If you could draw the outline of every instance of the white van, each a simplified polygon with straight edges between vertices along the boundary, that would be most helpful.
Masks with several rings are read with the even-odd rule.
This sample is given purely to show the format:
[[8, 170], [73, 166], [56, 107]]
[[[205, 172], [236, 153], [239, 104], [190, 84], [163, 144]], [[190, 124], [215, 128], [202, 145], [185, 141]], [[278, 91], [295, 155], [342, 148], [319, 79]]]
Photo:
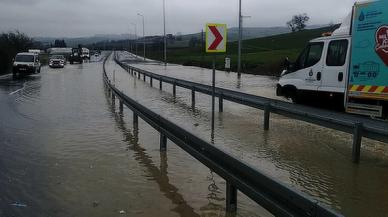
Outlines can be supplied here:
[[299, 56], [295, 63], [289, 64], [286, 70], [284, 70], [277, 86], [277, 95], [291, 98], [294, 102], [298, 102], [311, 96], [317, 97], [317, 94], [326, 96], [330, 98], [339, 98], [344, 99], [345, 90], [348, 74], [349, 57], [351, 40], [350, 36], [332, 36], [328, 37], [324, 37], [312, 40], [309, 43]]
[[330, 99], [334, 102], [340, 102], [344, 104], [345, 91], [347, 84], [349, 62], [350, 60], [351, 37], [346, 24], [351, 22], [350, 15], [338, 30], [335, 31], [331, 36], [323, 37], [311, 40], [306, 47], [300, 54], [295, 63], [290, 63], [286, 60], [286, 69], [282, 72], [281, 77], [277, 85], [277, 95], [286, 97], [298, 103], [308, 99]]
[[41, 64], [39, 59], [39, 55], [38, 55], [34, 53], [18, 53], [15, 57], [14, 59], [12, 73], [13, 73], [13, 77], [16, 77], [18, 75], [24, 75], [40, 73], [41, 69]]
[[352, 11], [340, 26], [331, 36], [318, 38], [310, 41], [308, 45], [300, 55], [295, 63], [286, 62], [285, 67], [277, 86], [277, 95], [290, 98], [297, 103], [307, 101], [327, 105], [341, 105], [346, 112], [380, 118], [388, 118], [388, 13], [386, 1], [381, 0], [355, 3]]

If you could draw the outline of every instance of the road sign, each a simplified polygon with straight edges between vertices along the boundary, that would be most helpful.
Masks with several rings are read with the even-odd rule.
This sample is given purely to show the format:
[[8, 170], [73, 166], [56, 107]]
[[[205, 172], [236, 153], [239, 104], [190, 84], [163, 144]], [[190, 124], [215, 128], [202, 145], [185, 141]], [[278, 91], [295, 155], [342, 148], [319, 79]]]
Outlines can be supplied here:
[[206, 52], [209, 53], [222, 53], [226, 52], [227, 34], [227, 28], [226, 24], [207, 24], [206, 27]]

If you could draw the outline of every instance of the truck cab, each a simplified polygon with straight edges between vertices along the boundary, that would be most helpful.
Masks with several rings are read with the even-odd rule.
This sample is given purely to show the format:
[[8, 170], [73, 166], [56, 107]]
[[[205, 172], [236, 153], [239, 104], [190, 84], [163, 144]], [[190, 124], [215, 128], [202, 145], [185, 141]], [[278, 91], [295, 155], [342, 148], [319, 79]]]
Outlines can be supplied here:
[[339, 35], [334, 36], [322, 37], [310, 41], [294, 63], [290, 63], [286, 64], [286, 69], [282, 72], [281, 77], [277, 85], [277, 95], [292, 99], [296, 103], [315, 98], [334, 100], [337, 102], [343, 103], [347, 80], [351, 38], [349, 35]]
[[83, 63], [82, 50], [79, 46], [78, 48], [72, 48], [72, 51], [68, 59], [70, 63], [70, 64], [74, 64], [76, 62], [81, 64]]
[[90, 50], [86, 48], [82, 48], [82, 58], [85, 59], [91, 60], [90, 59]]

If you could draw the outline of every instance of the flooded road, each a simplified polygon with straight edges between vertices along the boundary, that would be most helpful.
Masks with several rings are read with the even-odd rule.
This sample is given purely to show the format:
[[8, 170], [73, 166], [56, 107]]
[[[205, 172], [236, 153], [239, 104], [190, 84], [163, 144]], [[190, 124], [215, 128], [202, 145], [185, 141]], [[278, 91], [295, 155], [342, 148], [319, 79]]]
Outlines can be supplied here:
[[[100, 60], [82, 65], [66, 65], [64, 69], [42, 68], [42, 73], [13, 81], [9, 75], [0, 77], [0, 216], [225, 216], [225, 181], [169, 141], [167, 154], [159, 153], [159, 133], [140, 120], [139, 131], [132, 129], [132, 114], [127, 108], [121, 116], [116, 106], [112, 106], [110, 99], [103, 87], [102, 74], [102, 64]], [[351, 135], [345, 134], [275, 115], [271, 116], [271, 130], [264, 133], [262, 124], [263, 112], [224, 101], [224, 114], [217, 114], [214, 145], [236, 156], [254, 167], [311, 196], [330, 207], [348, 216], [388, 216], [388, 150], [384, 144], [369, 140], [364, 140], [361, 165], [351, 164]], [[108, 75], [118, 88], [133, 98], [207, 141], [211, 140], [209, 97], [197, 93], [195, 110], [191, 108], [190, 91], [177, 88], [177, 97], [173, 98], [171, 85], [164, 84], [162, 91], [132, 77], [110, 59], [106, 64]], [[229, 79], [218, 76], [220, 81], [218, 85], [267, 96], [273, 94], [273, 85], [277, 80], [267, 77], [253, 77], [238, 84], [233, 76]], [[270, 216], [267, 212], [240, 193], [237, 216]], [[202, 75], [194, 74], [195, 79], [202, 79], [205, 83], [211, 72], [204, 70]], [[150, 64], [144, 66], [156, 69], [162, 66]], [[187, 71], [181, 66], [175, 66], [182, 71]], [[177, 72], [167, 70], [172, 76]], [[262, 85], [257, 85], [257, 80], [262, 81]]]
[[[363, 139], [362, 162], [359, 166], [351, 163], [351, 152], [352, 136], [347, 134], [271, 114], [270, 131], [264, 132], [262, 124], [263, 112], [247, 107], [224, 101], [224, 114], [216, 113], [215, 145], [289, 185], [314, 197], [321, 202], [339, 211], [347, 216], [385, 216], [388, 211], [388, 195], [386, 189], [388, 162], [388, 149], [385, 144], [370, 140]], [[172, 85], [163, 84], [163, 91], [160, 91], [158, 82], [154, 80], [154, 88], [150, 87], [148, 79], [146, 84], [142, 80], [136, 80], [114, 63], [108, 63], [108, 74], [115, 71], [116, 86], [128, 95], [189, 130], [201, 137], [210, 141], [211, 135], [210, 123], [211, 115], [210, 107], [211, 97], [197, 93], [195, 110], [191, 109], [191, 92], [177, 87], [177, 98], [172, 97]], [[236, 73], [217, 72], [217, 86], [221, 87], [278, 99], [275, 95], [276, 78], [262, 76], [244, 75], [236, 87]], [[210, 84], [211, 71], [194, 67], [187, 67], [176, 65], [165, 66], [156, 62], [144, 63], [136, 61], [129, 55], [121, 53], [120, 58], [136, 67], [160, 74], [206, 84]]]

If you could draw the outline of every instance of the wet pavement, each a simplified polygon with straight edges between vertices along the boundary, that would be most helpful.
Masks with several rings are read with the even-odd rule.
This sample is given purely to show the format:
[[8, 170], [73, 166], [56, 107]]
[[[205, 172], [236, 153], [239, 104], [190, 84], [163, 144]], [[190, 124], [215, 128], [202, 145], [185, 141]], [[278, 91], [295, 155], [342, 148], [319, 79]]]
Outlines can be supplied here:
[[[116, 105], [112, 106], [110, 99], [103, 87], [101, 58], [82, 65], [68, 65], [63, 69], [42, 68], [42, 73], [15, 80], [8, 76], [0, 76], [0, 187], [0, 216], [225, 216], [225, 181], [169, 141], [167, 154], [159, 153], [159, 133], [140, 120], [139, 131], [132, 129], [132, 113], [126, 108], [121, 116]], [[330, 207], [348, 216], [384, 216], [388, 211], [388, 151], [385, 144], [369, 140], [364, 140], [361, 165], [351, 164], [351, 135], [345, 134], [275, 115], [271, 116], [271, 131], [265, 132], [262, 125], [262, 112], [254, 109], [224, 101], [224, 114], [216, 114], [216, 125], [214, 145], [230, 153], [254, 167], [311, 196]], [[108, 75], [119, 89], [138, 101], [207, 141], [211, 140], [209, 97], [197, 93], [196, 108], [191, 108], [190, 91], [177, 88], [177, 98], [172, 97], [172, 85], [163, 84], [163, 92], [158, 89], [158, 83], [154, 81], [154, 87], [129, 75], [110, 59], [106, 65]], [[220, 86], [266, 96], [274, 96], [275, 78], [250, 75], [237, 82], [233, 74], [223, 74], [217, 73]], [[198, 74], [191, 71], [192, 67], [170, 66], [166, 68], [155, 63], [136, 64], [152, 71], [182, 78], [188, 76], [207, 82], [210, 75], [210, 69]], [[237, 216], [269, 216], [267, 212], [240, 193]]]

